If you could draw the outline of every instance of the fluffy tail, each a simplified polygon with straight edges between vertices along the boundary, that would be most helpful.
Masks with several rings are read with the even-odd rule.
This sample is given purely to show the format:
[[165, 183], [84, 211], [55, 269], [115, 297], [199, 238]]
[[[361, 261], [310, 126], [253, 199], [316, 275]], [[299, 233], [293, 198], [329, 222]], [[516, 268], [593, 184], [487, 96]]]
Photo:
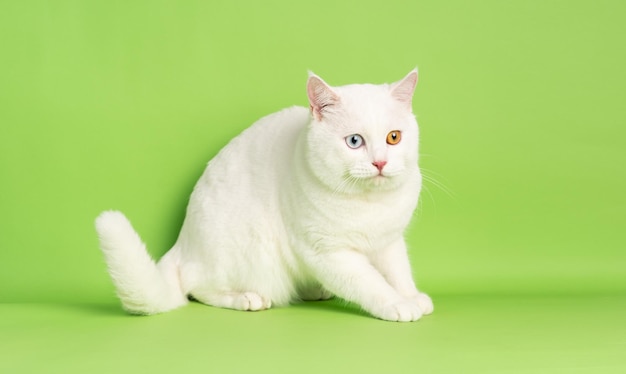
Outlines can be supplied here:
[[113, 211], [105, 211], [98, 216], [95, 222], [101, 249], [104, 254], [108, 269], [124, 309], [133, 314], [149, 315], [164, 312], [180, 307], [188, 302], [187, 298], [181, 288], [177, 260], [178, 253], [175, 248], [171, 250], [156, 264], [147, 252], [144, 244], [127, 219], [121, 212]]

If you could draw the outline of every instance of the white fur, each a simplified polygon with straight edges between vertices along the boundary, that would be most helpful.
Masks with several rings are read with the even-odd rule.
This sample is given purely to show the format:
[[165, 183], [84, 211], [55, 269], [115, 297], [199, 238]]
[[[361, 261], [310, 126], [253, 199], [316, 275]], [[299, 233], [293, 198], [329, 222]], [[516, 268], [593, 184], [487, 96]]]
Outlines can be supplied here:
[[[391, 85], [352, 85], [332, 88], [312, 73], [307, 85], [311, 109], [292, 107], [263, 118], [230, 142], [209, 164], [192, 193], [183, 226], [176, 244], [156, 265], [126, 218], [119, 212], [103, 212], [95, 222], [106, 261], [124, 308], [133, 313], [150, 315], [183, 306], [189, 297], [210, 305], [241, 310], [260, 310], [300, 300], [326, 299], [334, 295], [356, 303], [375, 317], [393, 321], [413, 321], [433, 311], [431, 298], [415, 289], [403, 236], [417, 203], [422, 181], [418, 166], [418, 127], [411, 109], [411, 101], [417, 78], [415, 69], [401, 81]], [[345, 138], [353, 134], [360, 134], [365, 144], [356, 150], [347, 146]], [[386, 143], [387, 134], [394, 130], [401, 130], [402, 140], [394, 146]], [[381, 171], [372, 163], [386, 161]]]

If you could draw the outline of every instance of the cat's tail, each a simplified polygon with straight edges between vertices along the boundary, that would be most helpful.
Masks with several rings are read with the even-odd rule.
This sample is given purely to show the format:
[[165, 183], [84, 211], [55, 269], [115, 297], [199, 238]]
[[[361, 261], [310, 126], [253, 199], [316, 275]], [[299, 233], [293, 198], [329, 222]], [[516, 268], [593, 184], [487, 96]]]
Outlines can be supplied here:
[[177, 308], [187, 303], [188, 299], [181, 288], [178, 267], [178, 259], [179, 253], [175, 246], [157, 264], [150, 256], [144, 244], [128, 220], [120, 211], [105, 211], [98, 216], [95, 222], [101, 249], [104, 254], [108, 269], [124, 309], [133, 314], [149, 315], [163, 312]]

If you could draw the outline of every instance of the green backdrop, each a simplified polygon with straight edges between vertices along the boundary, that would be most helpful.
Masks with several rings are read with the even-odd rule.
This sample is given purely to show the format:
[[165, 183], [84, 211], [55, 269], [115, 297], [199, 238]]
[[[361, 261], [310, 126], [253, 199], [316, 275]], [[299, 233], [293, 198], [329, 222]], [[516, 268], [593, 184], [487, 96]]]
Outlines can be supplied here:
[[[626, 6], [618, 1], [315, 1], [6, 1], [0, 2], [0, 367], [15, 372], [164, 371], [171, 366], [190, 370], [304, 372], [329, 368], [367, 372], [570, 372], [624, 372], [626, 368], [626, 221], [626, 50], [624, 46]], [[414, 324], [391, 324], [364, 317], [356, 308], [336, 301], [302, 305], [260, 313], [240, 313], [195, 305], [153, 318], [132, 318], [121, 314], [97, 244], [92, 221], [100, 211], [113, 208], [125, 211], [155, 257], [164, 253], [175, 241], [191, 189], [210, 158], [234, 136], [262, 116], [291, 105], [306, 105], [305, 82], [309, 68], [334, 85], [358, 82], [380, 83], [398, 80], [417, 65], [420, 73], [414, 104], [421, 130], [421, 165], [427, 178], [419, 210], [407, 234], [418, 284], [435, 299], [435, 315]]]

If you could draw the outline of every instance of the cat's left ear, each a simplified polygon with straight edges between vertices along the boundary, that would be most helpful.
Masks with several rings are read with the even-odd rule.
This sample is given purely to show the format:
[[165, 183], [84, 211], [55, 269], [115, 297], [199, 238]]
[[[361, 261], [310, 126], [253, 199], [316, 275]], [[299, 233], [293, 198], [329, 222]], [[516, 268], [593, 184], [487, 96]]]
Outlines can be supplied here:
[[390, 89], [392, 97], [399, 101], [403, 104], [410, 110], [412, 110], [412, 100], [415, 88], [417, 83], [418, 77], [418, 71], [416, 67], [405, 77], [400, 81], [392, 84]]
[[311, 72], [309, 72], [309, 78], [307, 82], [307, 91], [312, 114], [316, 120], [320, 121], [328, 110], [333, 106], [339, 103], [339, 97], [330, 86], [319, 77]]

